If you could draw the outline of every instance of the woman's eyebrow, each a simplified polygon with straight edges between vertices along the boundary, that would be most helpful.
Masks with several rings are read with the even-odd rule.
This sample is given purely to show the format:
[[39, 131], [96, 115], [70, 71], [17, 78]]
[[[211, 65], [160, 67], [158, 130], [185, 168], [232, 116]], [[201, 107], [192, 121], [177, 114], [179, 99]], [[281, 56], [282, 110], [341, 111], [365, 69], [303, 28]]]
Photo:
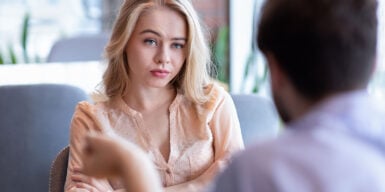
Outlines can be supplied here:
[[151, 33], [157, 36], [161, 37], [161, 35], [157, 32], [153, 30], [149, 29], [146, 29], [141, 32], [139, 33], [142, 34], [147, 33]]
[[[153, 30], [149, 29], [146, 29], [142, 31], [141, 30], [140, 34], [149, 33], [151, 33], [159, 37], [161, 37], [163, 36], [159, 33]], [[175, 37], [170, 39], [175, 40], [179, 40], [186, 41], [188, 40], [184, 37]]]

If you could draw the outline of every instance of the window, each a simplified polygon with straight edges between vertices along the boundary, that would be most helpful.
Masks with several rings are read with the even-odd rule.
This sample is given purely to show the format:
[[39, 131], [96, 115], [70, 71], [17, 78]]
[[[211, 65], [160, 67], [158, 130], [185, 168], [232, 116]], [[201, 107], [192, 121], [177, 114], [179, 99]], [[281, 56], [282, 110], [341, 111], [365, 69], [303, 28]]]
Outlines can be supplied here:
[[[250, 53], [252, 37], [253, 13], [254, 0], [245, 0], [241, 1], [235, 0], [230, 0], [230, 7], [230, 58], [231, 68], [230, 75], [231, 82], [230, 84], [232, 92], [244, 92], [241, 88], [244, 72], [245, 64]], [[379, 98], [385, 103], [385, 1], [379, 1], [378, 17], [379, 21], [378, 32], [378, 45], [377, 66], [375, 74], [369, 86], [369, 92]], [[255, 0], [258, 8], [264, 0]], [[266, 91], [261, 93], [266, 96]]]
[[0, 4], [0, 22], [2, 26], [0, 29], [0, 42], [5, 42], [0, 44], [0, 52], [6, 62], [10, 60], [10, 50], [15, 52], [18, 64], [25, 61], [22, 55], [22, 42], [21, 38], [23, 19], [28, 13], [30, 17], [28, 31], [27, 52], [31, 62], [40, 61], [44, 61], [54, 41], [63, 37], [75, 34], [83, 33], [83, 34], [100, 32], [101, 27], [100, 18], [101, 13], [100, 6], [101, 0], [14, 0], [2, 0]]
[[381, 99], [384, 105], [385, 103], [385, 36], [385, 2], [383, 1], [379, 1], [378, 18], [379, 21], [378, 34], [377, 65], [375, 73], [373, 78], [369, 87], [369, 90], [372, 94]]

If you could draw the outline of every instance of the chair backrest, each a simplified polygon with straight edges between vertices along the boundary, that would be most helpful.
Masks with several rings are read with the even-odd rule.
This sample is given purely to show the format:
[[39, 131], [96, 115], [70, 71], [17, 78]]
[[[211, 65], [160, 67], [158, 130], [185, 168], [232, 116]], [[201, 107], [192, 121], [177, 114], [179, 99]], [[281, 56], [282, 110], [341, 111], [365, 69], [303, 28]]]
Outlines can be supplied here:
[[67, 62], [88, 61], [92, 61], [101, 60], [103, 55], [104, 49], [108, 42], [109, 38], [108, 34], [104, 34], [88, 35], [76, 36], [62, 39], [58, 40], [53, 46], [47, 58], [47, 62]]
[[69, 146], [67, 146], [58, 153], [56, 157], [52, 163], [50, 171], [49, 186], [49, 192], [63, 192], [65, 183], [67, 170], [69, 153]]
[[276, 111], [273, 103], [268, 99], [264, 97], [254, 94], [232, 94], [232, 96], [237, 112], [240, 123], [242, 134], [244, 141], [246, 147], [258, 139], [275, 136], [279, 130], [280, 121], [278, 115]]
[[0, 86], [0, 152], [1, 156], [0, 161], [0, 170], [3, 174], [0, 177], [0, 181], [1, 191], [23, 192], [28, 191], [48, 191], [48, 184], [50, 168], [51, 163], [59, 150], [68, 145], [69, 137], [69, 129], [70, 123], [76, 104], [82, 100], [88, 100], [88, 96], [82, 89], [68, 85], [50, 84], [35, 84], [33, 85], [18, 85]]

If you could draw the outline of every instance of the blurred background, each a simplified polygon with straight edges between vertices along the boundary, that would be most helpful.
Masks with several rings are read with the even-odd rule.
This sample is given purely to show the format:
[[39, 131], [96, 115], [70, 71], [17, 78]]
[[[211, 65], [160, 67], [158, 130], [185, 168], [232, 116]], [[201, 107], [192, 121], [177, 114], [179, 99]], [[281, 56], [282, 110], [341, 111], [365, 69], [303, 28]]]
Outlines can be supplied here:
[[[44, 65], [48, 62], [47, 58], [54, 44], [60, 39], [78, 36], [89, 36], [97, 34], [109, 34], [119, 7], [123, 0], [0, 0], [0, 75], [3, 66], [16, 65]], [[223, 83], [231, 93], [256, 93], [268, 96], [269, 92], [267, 84], [268, 75], [265, 61], [253, 43], [252, 34], [256, 33], [254, 24], [258, 17], [253, 18], [254, 12], [258, 13], [263, 0], [191, 0], [208, 29], [208, 34], [214, 55], [213, 60], [217, 67], [217, 74], [216, 78]], [[369, 88], [372, 93], [381, 98], [385, 98], [385, 3], [380, 1], [378, 15], [380, 23], [379, 32], [378, 57], [378, 65], [375, 76]], [[0, 84], [6, 84], [9, 77], [0, 77]], [[92, 78], [85, 75], [81, 77], [85, 79]], [[24, 77], [19, 74], [10, 74], [14, 76]]]

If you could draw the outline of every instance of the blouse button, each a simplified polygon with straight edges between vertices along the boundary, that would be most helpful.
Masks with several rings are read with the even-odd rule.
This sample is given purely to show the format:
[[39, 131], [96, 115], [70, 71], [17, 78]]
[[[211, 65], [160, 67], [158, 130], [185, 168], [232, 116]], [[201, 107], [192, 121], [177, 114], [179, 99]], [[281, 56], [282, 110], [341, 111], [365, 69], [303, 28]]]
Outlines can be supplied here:
[[169, 174], [171, 174], [171, 170], [170, 169], [166, 169], [166, 173]]

